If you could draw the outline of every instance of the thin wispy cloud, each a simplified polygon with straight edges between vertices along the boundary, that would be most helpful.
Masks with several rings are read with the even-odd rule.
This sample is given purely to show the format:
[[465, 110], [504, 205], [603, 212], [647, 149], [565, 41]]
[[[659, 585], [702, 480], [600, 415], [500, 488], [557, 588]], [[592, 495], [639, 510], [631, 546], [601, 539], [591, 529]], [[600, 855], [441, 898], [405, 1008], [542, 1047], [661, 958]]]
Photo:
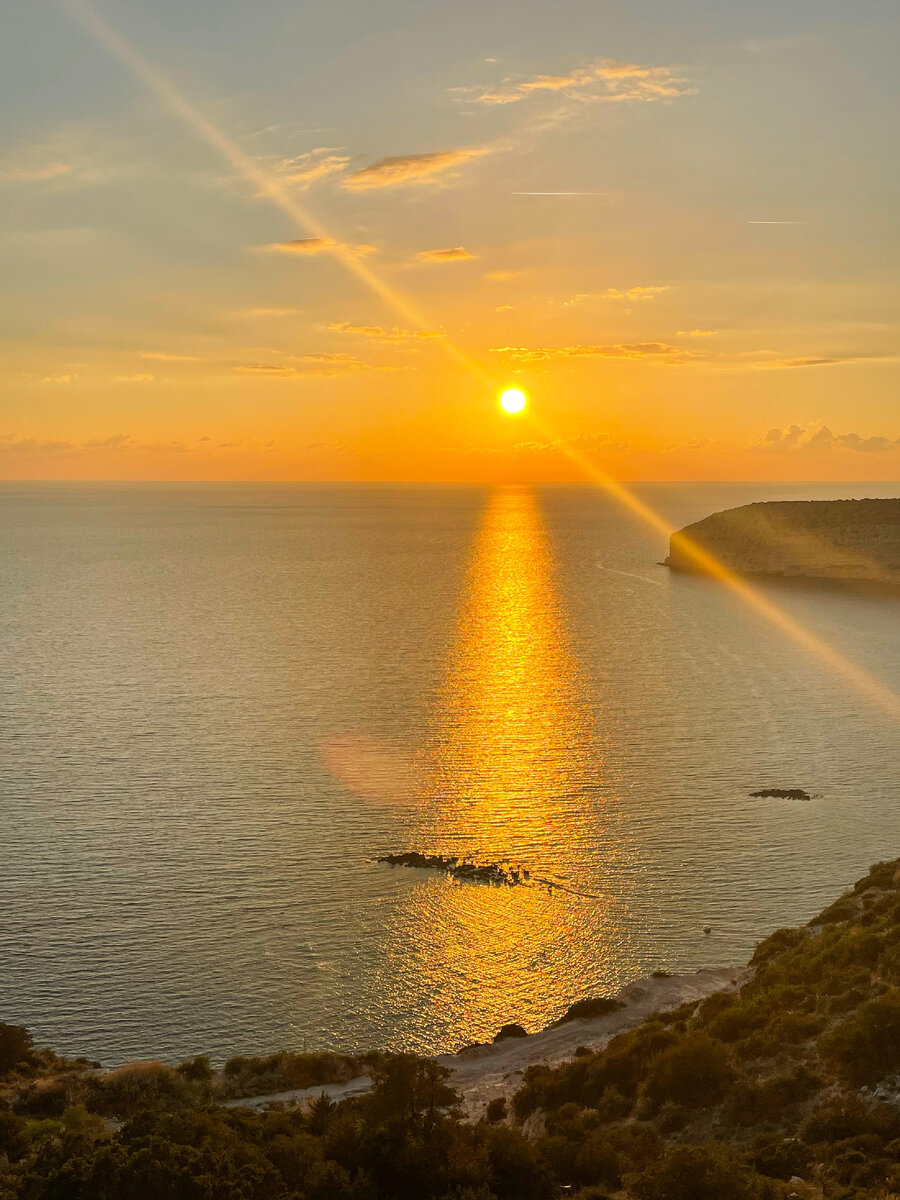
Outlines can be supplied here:
[[607, 289], [599, 295], [602, 300], [615, 301], [645, 301], [650, 300], [661, 294], [671, 290], [671, 285], [655, 285], [643, 286], [639, 285], [624, 290], [613, 288]]
[[461, 246], [433, 249], [420, 251], [416, 256], [416, 261], [423, 263], [443, 263], [473, 260], [477, 257]]
[[140, 384], [153, 382], [155, 378], [153, 374], [145, 373], [137, 373], [128, 375], [119, 375], [114, 377], [114, 381], [120, 383]]
[[293, 380], [314, 376], [329, 376], [371, 371], [392, 371], [401, 369], [392, 365], [374, 363], [352, 355], [320, 353], [294, 356], [290, 363], [275, 364], [255, 363], [245, 363], [235, 364], [232, 369], [235, 373], [262, 378]]
[[321, 147], [294, 157], [282, 159], [276, 166], [278, 173], [285, 181], [305, 189], [315, 183], [335, 175], [344, 173], [351, 162], [350, 156], [342, 154], [329, 147]]
[[470, 162], [490, 155], [502, 148], [498, 145], [483, 145], [457, 148], [453, 150], [387, 157], [354, 172], [345, 179], [341, 186], [349, 191], [359, 191], [414, 186], [439, 183], [445, 184], [455, 178], [457, 169]]
[[470, 100], [487, 106], [498, 106], [518, 103], [536, 95], [560, 93], [573, 99], [612, 102], [641, 102], [670, 100], [692, 93], [695, 89], [671, 67], [601, 60], [563, 75], [539, 75], [523, 78], [510, 77], [497, 86], [473, 93], [471, 88], [453, 89], [467, 95]]
[[200, 356], [187, 354], [169, 352], [165, 351], [152, 351], [147, 350], [138, 352], [138, 357], [147, 360], [153, 360], [174, 363], [192, 363], [205, 361]]
[[30, 183], [54, 180], [71, 173], [74, 169], [72, 163], [60, 162], [54, 162], [41, 165], [27, 166], [11, 166], [0, 172], [0, 177], [14, 183]]
[[488, 352], [502, 356], [515, 363], [534, 364], [593, 357], [619, 359], [646, 360], [673, 363], [686, 361], [694, 356], [694, 352], [672, 345], [656, 342], [646, 342], [629, 344], [587, 345], [572, 345], [552, 347], [516, 347], [512, 346], [492, 348]]
[[751, 225], [764, 226], [797, 226], [804, 225], [808, 222], [803, 221], [791, 220], [762, 219], [750, 220], [747, 223]]
[[46, 376], [41, 379], [41, 383], [55, 385], [64, 385], [71, 384], [76, 377], [69, 372], [64, 374]]
[[522, 196], [569, 196], [573, 197], [582, 196], [609, 196], [611, 193], [604, 191], [512, 191], [509, 195]]
[[270, 317], [281, 318], [300, 314], [302, 310], [292, 307], [257, 307], [237, 311], [237, 315], [241, 317], [254, 318], [263, 318]]
[[376, 251], [376, 247], [369, 244], [352, 244], [342, 243], [331, 237], [310, 237], [266, 244], [257, 248], [264, 252], [300, 256], [315, 256], [323, 253], [339, 251], [348, 252], [357, 257], [366, 257]]
[[389, 329], [374, 325], [353, 324], [349, 322], [332, 322], [325, 327], [330, 331], [388, 343], [399, 343], [434, 339], [444, 335], [438, 330], [413, 330], [396, 327]]

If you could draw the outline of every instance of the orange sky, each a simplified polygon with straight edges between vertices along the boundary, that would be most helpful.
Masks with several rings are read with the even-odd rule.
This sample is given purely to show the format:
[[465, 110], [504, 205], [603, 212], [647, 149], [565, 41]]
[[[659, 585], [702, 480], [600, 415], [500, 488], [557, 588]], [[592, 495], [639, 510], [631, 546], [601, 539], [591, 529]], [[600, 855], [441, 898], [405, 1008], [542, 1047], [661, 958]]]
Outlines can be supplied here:
[[[0, 478], [167, 479], [580, 480], [559, 440], [622, 479], [894, 480], [900, 477], [895, 229], [889, 216], [896, 171], [882, 156], [887, 78], [871, 66], [890, 30], [802, 1], [790, 19], [767, 4], [751, 19], [739, 4], [719, 6], [715, 31], [703, 0], [661, 6], [656, 31], [624, 15], [601, 21], [593, 5], [573, 0], [562, 23], [523, 3], [531, 19], [513, 33], [467, 2], [465, 31], [405, 0], [393, 25], [373, 6], [348, 25], [326, 19], [302, 42], [303, 70], [280, 52], [296, 12], [278, 0], [245, 29], [246, 9], [225, 0], [223, 32], [209, 43], [201, 12], [143, 13], [135, 0], [117, 6], [115, 30], [97, 8], [67, 0], [56, 23], [14, 13], [5, 76], [15, 86], [22, 46], [48, 63], [48, 85], [30, 88], [24, 120], [0, 120], [0, 197], [9, 215], [0, 239], [0, 297], [6, 334], [0, 350]], [[525, 387], [540, 422], [500, 415], [495, 396], [504, 385]], [[361, 52], [375, 38], [384, 58], [370, 63]]]

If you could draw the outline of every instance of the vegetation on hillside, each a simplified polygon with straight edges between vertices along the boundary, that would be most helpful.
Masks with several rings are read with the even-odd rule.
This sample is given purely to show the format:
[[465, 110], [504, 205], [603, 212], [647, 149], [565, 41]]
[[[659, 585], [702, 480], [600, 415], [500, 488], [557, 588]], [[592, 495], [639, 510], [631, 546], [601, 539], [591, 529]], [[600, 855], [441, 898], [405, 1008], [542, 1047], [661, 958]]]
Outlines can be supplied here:
[[[754, 977], [736, 994], [721, 994], [649, 1018], [596, 1053], [583, 1050], [560, 1068], [530, 1067], [516, 1096], [494, 1099], [480, 1122], [464, 1122], [442, 1066], [410, 1056], [273, 1055], [263, 1059], [233, 1059], [218, 1073], [201, 1056], [171, 1068], [161, 1063], [134, 1064], [102, 1075], [84, 1060], [68, 1061], [34, 1048], [25, 1030], [0, 1025], [0, 1200], [407, 1200], [543, 1200], [562, 1195], [588, 1200], [787, 1200], [788, 1196], [848, 1200], [900, 1195], [900, 861], [880, 865], [804, 929], [781, 929], [759, 945], [753, 959]], [[373, 1074], [374, 1091], [336, 1105], [322, 1097], [308, 1108], [259, 1113], [219, 1107], [222, 1097], [343, 1081], [363, 1071]]]

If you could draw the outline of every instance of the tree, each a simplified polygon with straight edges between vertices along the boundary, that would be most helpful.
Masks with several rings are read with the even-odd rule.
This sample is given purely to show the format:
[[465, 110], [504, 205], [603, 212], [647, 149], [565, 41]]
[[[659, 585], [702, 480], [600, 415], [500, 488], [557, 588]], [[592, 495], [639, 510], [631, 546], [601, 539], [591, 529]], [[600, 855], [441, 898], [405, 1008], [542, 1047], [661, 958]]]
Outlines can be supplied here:
[[7, 1074], [17, 1066], [30, 1060], [33, 1048], [33, 1044], [31, 1036], [25, 1027], [7, 1024], [0, 1021], [0, 1074]]

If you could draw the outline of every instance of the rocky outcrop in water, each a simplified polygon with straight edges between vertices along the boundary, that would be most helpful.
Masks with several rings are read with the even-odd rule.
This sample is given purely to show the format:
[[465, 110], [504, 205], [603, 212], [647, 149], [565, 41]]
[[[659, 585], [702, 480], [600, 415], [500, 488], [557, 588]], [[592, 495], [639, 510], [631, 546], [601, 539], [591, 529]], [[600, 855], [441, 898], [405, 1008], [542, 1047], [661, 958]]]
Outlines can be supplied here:
[[428, 855], [416, 852], [406, 852], [381, 856], [375, 861], [390, 865], [437, 870], [463, 881], [501, 886], [517, 886], [529, 878], [529, 873], [520, 868], [505, 868], [498, 863], [477, 864], [467, 859], [437, 855]]
[[813, 797], [804, 790], [796, 788], [766, 788], [749, 793], [752, 798], [769, 798], [786, 799], [804, 801], [810, 801]]
[[900, 586], [900, 499], [866, 499], [860, 500], [759, 502], [719, 512], [686, 527], [672, 536], [666, 565], [677, 571], [704, 572], [704, 567], [691, 552], [693, 545], [710, 555], [727, 568], [740, 574], [797, 578], [861, 581]]

